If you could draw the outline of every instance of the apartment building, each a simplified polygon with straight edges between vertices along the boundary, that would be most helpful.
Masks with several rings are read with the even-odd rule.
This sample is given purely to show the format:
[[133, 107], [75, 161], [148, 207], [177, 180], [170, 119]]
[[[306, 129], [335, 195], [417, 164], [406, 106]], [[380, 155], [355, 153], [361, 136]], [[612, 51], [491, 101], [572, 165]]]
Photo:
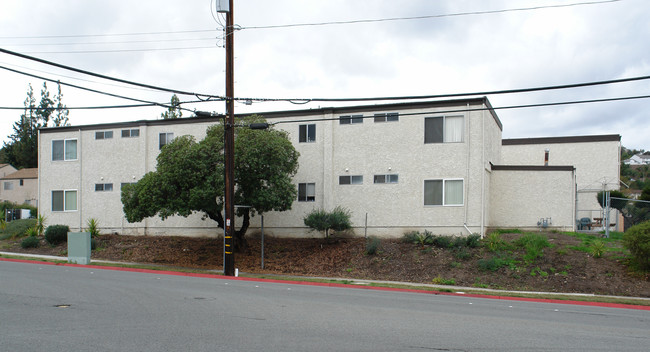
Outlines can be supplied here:
[[[397, 238], [409, 230], [427, 230], [441, 234], [484, 233], [488, 227], [536, 228], [542, 218], [552, 218], [552, 228], [571, 230], [575, 227], [578, 162], [570, 158], [553, 160], [553, 164], [540, 165], [538, 160], [529, 160], [514, 152], [502, 153], [508, 144], [501, 139], [503, 126], [486, 97], [455, 100], [340, 107], [259, 113], [277, 128], [287, 131], [294, 146], [300, 152], [299, 169], [294, 179], [299, 194], [289, 211], [264, 213], [264, 234], [289, 237], [320, 236], [304, 227], [303, 218], [311, 209], [342, 206], [352, 210], [353, 233]], [[97, 219], [103, 232], [130, 234], [212, 236], [221, 233], [214, 222], [195, 214], [189, 217], [149, 218], [137, 223], [127, 223], [123, 214], [119, 191], [123, 184], [137, 182], [145, 173], [155, 170], [160, 148], [177, 136], [192, 135], [198, 140], [203, 139], [207, 127], [221, 122], [215, 118], [186, 118], [173, 120], [147, 120], [119, 123], [46, 128], [39, 131], [39, 184], [40, 212], [48, 217], [50, 223], [68, 224], [72, 229], [83, 228], [89, 218]], [[249, 233], [256, 232], [261, 224], [259, 216], [253, 218]], [[618, 179], [618, 175], [607, 168], [596, 172], [612, 173], [601, 177]], [[621, 137], [618, 142], [605, 147], [619, 149]]]

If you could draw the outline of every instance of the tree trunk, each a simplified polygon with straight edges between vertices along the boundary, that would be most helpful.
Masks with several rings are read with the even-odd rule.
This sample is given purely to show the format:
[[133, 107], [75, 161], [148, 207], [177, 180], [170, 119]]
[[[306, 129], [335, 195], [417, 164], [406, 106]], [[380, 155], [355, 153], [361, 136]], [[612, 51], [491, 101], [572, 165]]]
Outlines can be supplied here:
[[249, 209], [245, 209], [244, 211], [242, 224], [239, 230], [235, 231], [234, 246], [235, 252], [242, 252], [248, 250], [248, 244], [245, 238], [245, 235], [250, 224], [250, 214]]

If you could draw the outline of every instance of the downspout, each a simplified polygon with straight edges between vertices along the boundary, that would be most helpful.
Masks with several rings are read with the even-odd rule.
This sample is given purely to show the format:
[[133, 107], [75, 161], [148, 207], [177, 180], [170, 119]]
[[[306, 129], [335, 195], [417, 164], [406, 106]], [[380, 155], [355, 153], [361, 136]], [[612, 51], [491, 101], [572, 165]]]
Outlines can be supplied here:
[[486, 175], [485, 170], [485, 136], [486, 132], [485, 127], [485, 110], [481, 110], [481, 118], [482, 128], [481, 132], [482, 140], [482, 148], [481, 171], [481, 214], [480, 235], [482, 239], [484, 235], [485, 211], [485, 179]]
[[[37, 167], [38, 165], [37, 173], [37, 217], [43, 214], [41, 210], [42, 209], [41, 198], [41, 179], [42, 181], [41, 172], [42, 169], [41, 164], [41, 159], [42, 152], [41, 154], [40, 149], [37, 154]], [[37, 132], [37, 150], [42, 146], [41, 141], [41, 132], [40, 128]]]
[[82, 143], [83, 145], [82, 138], [82, 132], [80, 127], [79, 130], [79, 134], [77, 147], [77, 151], [79, 163], [79, 184], [77, 198], [78, 196], [77, 203], [79, 214], [79, 232], [83, 231], [82, 224], [83, 226], [83, 165], [83, 158], [82, 149], [83, 151]]
[[464, 206], [465, 208], [464, 221], [464, 226], [471, 235], [471, 232], [467, 226], [468, 213], [469, 203], [469, 184], [471, 153], [471, 132], [470, 109], [470, 105], [471, 104], [467, 103], [467, 110], [466, 114], [467, 118], [465, 119], [467, 122], [467, 158], [466, 167], [465, 190], [465, 202]]

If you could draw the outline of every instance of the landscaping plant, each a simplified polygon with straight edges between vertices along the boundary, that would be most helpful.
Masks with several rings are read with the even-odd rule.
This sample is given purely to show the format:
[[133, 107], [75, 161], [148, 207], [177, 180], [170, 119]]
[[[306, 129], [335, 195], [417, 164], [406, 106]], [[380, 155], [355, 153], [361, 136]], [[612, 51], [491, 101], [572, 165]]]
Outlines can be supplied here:
[[629, 228], [625, 233], [622, 240], [625, 247], [629, 250], [633, 257], [632, 260], [641, 270], [650, 270], [650, 221], [647, 221]]
[[47, 242], [53, 245], [56, 245], [60, 243], [67, 242], [67, 234], [69, 231], [69, 227], [66, 225], [49, 225], [45, 231], [45, 238]]

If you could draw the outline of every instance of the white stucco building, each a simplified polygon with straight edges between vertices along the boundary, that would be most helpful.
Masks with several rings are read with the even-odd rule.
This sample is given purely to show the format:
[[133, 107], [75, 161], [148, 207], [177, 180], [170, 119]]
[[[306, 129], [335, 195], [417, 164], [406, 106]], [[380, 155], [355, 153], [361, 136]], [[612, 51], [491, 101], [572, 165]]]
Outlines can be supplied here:
[[[352, 210], [355, 234], [399, 237], [407, 230], [428, 230], [441, 234], [484, 233], [488, 227], [536, 228], [541, 219], [551, 219], [550, 227], [566, 230], [574, 229], [581, 187], [592, 187], [585, 182], [604, 179], [618, 184], [618, 169], [608, 165], [617, 163], [621, 136], [608, 136], [602, 147], [599, 141], [581, 141], [565, 139], [565, 143], [551, 142], [551, 158], [546, 166], [541, 162], [538, 150], [548, 148], [546, 143], [511, 143], [501, 138], [503, 125], [486, 98], [329, 108], [259, 113], [278, 128], [288, 131], [292, 142], [300, 154], [300, 167], [294, 179], [299, 194], [290, 211], [264, 214], [264, 233], [279, 236], [310, 236], [303, 222], [304, 215], [315, 208], [331, 209], [340, 205]], [[160, 147], [175, 137], [188, 134], [203, 139], [207, 126], [221, 122], [215, 118], [189, 118], [173, 120], [153, 120], [41, 129], [39, 136], [39, 182], [40, 212], [48, 217], [50, 223], [68, 224], [72, 229], [83, 227], [89, 217], [99, 220], [102, 231], [128, 234], [217, 235], [216, 223], [197, 214], [187, 218], [173, 217], [163, 221], [156, 217], [131, 225], [124, 219], [120, 197], [121, 184], [138, 181], [145, 173], [154, 170]], [[608, 158], [606, 167], [593, 168], [588, 162]], [[259, 224], [259, 216], [252, 219], [251, 233]], [[572, 151], [560, 157], [560, 146]], [[592, 145], [607, 151], [592, 150]], [[580, 148], [570, 147], [575, 142]]]

